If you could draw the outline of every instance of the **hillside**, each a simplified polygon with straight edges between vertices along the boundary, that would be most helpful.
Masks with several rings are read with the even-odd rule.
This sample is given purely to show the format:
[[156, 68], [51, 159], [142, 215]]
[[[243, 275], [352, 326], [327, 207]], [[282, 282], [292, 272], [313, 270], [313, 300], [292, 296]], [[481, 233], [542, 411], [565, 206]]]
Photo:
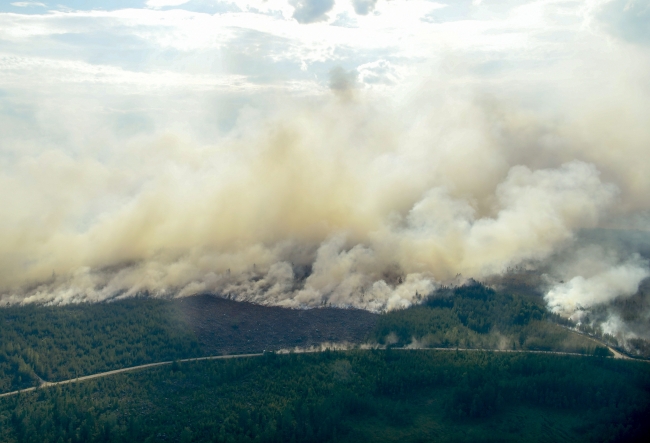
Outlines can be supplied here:
[[114, 369], [154, 362], [209, 355], [256, 352], [286, 348], [315, 346], [325, 342], [363, 343], [376, 324], [379, 316], [366, 311], [329, 308], [301, 310], [262, 306], [205, 295], [181, 299], [165, 300], [146, 298], [127, 299], [108, 303], [55, 306], [25, 306], [0, 309], [0, 393], [35, 385], [41, 380], [57, 381]]
[[396, 346], [435, 347], [455, 347], [484, 349], [556, 351], [585, 354], [597, 352], [608, 354], [607, 349], [594, 340], [575, 333], [558, 323], [565, 323], [561, 318], [545, 311], [544, 307], [530, 297], [499, 292], [474, 281], [464, 286], [439, 290], [424, 300], [422, 304], [408, 309], [390, 312], [380, 316], [373, 338], [377, 343]]
[[607, 355], [607, 350], [592, 339], [572, 332], [555, 322], [559, 320], [529, 298], [495, 291], [477, 283], [438, 291], [417, 306], [380, 315], [361, 310], [329, 308], [300, 310], [258, 305], [205, 295], [168, 300], [140, 298], [104, 303], [55, 307], [29, 306], [0, 309], [0, 393], [38, 384], [40, 380], [57, 381], [115, 369], [154, 362], [210, 355], [249, 353], [318, 346], [322, 344], [425, 347], [455, 347], [487, 349], [538, 350], [591, 354], [597, 352]]
[[[650, 430], [642, 419], [650, 409], [650, 364], [604, 358], [610, 352], [592, 339], [566, 329], [531, 296], [502, 293], [472, 281], [463, 287], [444, 288], [423, 299], [421, 305], [380, 315], [353, 309], [326, 308], [299, 310], [256, 305], [205, 295], [169, 300], [143, 298], [60, 307], [28, 306], [0, 309], [0, 381], [2, 393], [38, 384], [41, 379], [54, 381], [152, 362], [174, 360], [173, 364], [32, 391], [0, 398], [0, 442], [145, 442], [322, 441], [451, 441], [643, 441]], [[324, 344], [365, 344], [382, 349], [250, 357], [234, 361], [176, 362], [188, 357], [314, 347]], [[570, 356], [525, 353], [542, 350], [583, 354]], [[518, 353], [465, 351], [461, 348], [514, 350]], [[404, 349], [442, 346], [446, 351]]]
[[289, 348], [318, 346], [322, 343], [364, 343], [369, 333], [375, 328], [380, 316], [363, 310], [349, 309], [323, 308], [300, 310], [269, 306], [263, 306], [245, 302], [238, 302], [208, 295], [200, 295], [174, 301], [176, 307], [182, 314], [184, 322], [197, 338], [203, 352], [210, 355], [269, 351]]

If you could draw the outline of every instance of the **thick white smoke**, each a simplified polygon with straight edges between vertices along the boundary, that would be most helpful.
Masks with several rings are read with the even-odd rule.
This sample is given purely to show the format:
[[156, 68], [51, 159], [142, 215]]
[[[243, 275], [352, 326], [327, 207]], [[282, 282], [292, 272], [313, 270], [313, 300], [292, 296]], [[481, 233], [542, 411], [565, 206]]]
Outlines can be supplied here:
[[636, 293], [642, 280], [650, 276], [647, 261], [638, 258], [603, 270], [595, 275], [586, 277], [579, 275], [572, 278], [567, 282], [558, 284], [548, 291], [545, 297], [550, 309], [555, 312], [576, 320], [580, 320], [585, 311], [595, 306], [606, 304], [620, 297], [628, 297]]
[[[367, 116], [348, 103], [337, 103], [329, 111], [347, 114], [351, 122], [340, 121], [327, 111], [289, 119], [277, 127], [272, 126], [262, 135], [227, 141], [220, 145], [197, 148], [167, 137], [134, 150], [136, 170], [67, 158], [51, 152], [27, 163], [19, 173], [5, 178], [23, 198], [24, 214], [43, 213], [38, 226], [26, 226], [18, 213], [6, 213], [5, 224], [12, 221], [15, 235], [3, 245], [5, 302], [42, 302], [61, 303], [102, 300], [145, 292], [159, 296], [214, 292], [241, 299], [296, 307], [329, 304], [379, 310], [405, 307], [460, 274], [478, 278], [497, 273], [525, 261], [544, 259], [573, 236], [574, 229], [594, 226], [618, 193], [615, 186], [603, 182], [596, 166], [578, 161], [536, 170], [520, 165], [506, 170], [499, 183], [499, 172], [486, 167], [484, 180], [470, 176], [476, 165], [470, 160], [466, 172], [460, 163], [450, 171], [439, 169], [439, 163], [454, 162], [446, 152], [458, 134], [429, 141], [423, 148], [398, 139], [380, 140], [375, 132], [391, 133], [368, 122], [360, 135], [360, 125]], [[473, 149], [478, 156], [487, 148], [481, 143]], [[496, 183], [491, 194], [484, 187], [486, 181]], [[56, 189], [58, 193], [49, 197], [47, 189]], [[102, 211], [88, 213], [98, 204]]]
[[[551, 310], [570, 317], [634, 293], [648, 273], [648, 263], [629, 251], [570, 257], [577, 231], [593, 228], [629, 226], [649, 230], [650, 157], [650, 57], [644, 42], [627, 41], [599, 22], [599, 1], [585, 7], [533, 1], [494, 14], [473, 4], [470, 16], [429, 2], [354, 2], [359, 28], [350, 25], [337, 2], [296, 20], [251, 12], [211, 14], [171, 11], [59, 12], [37, 16], [2, 14], [2, 48], [18, 48], [0, 56], [0, 301], [6, 303], [99, 301], [146, 292], [155, 296], [185, 296], [205, 292], [283, 306], [354, 306], [377, 311], [406, 307], [442, 284], [483, 278], [523, 264], [545, 270], [561, 256], [546, 297]], [[98, 28], [118, 39], [106, 44], [116, 50], [123, 46], [144, 51], [97, 59], [96, 48], [83, 46]]]

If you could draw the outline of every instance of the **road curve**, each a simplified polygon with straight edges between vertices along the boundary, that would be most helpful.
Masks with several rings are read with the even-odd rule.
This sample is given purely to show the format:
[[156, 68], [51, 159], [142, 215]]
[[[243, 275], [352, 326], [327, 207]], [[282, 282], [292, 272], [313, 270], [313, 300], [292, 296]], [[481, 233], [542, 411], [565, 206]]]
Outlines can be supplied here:
[[[89, 375], [61, 381], [57, 382], [48, 382], [44, 381], [37, 387], [32, 387], [6, 393], [0, 394], [0, 398], [4, 397], [32, 391], [41, 388], [67, 384], [71, 383], [84, 381], [92, 379], [104, 377], [120, 373], [140, 370], [153, 367], [172, 364], [175, 361], [166, 361], [162, 362], [158, 362], [119, 369]], [[188, 362], [206, 360], [242, 358], [255, 357], [262, 356], [262, 353], [258, 353], [254, 354], [248, 354], [226, 355], [202, 357], [174, 360], [180, 362]]]
[[[169, 365], [175, 361], [165, 361], [135, 366], [103, 372], [75, 378], [56, 382], [50, 382], [42, 381], [38, 387], [32, 387], [0, 394], [0, 398], [33, 391], [37, 389], [72, 383], [85, 381], [121, 373], [142, 370], [158, 366]], [[555, 351], [519, 350], [502, 350], [486, 349], [464, 348], [407, 348], [393, 348], [391, 349], [404, 351], [419, 350], [452, 351], [467, 352], [480, 352], [521, 353], [548, 354], [587, 357], [594, 357], [592, 355]], [[180, 362], [190, 362], [208, 360], [260, 357], [264, 355], [263, 353], [255, 353], [251, 354], [243, 354], [212, 356], [174, 360]], [[279, 354], [285, 354], [290, 352], [301, 353], [308, 353], [321, 352], [321, 349], [297, 349], [292, 351], [284, 350], [278, 351]], [[616, 356], [613, 358], [622, 358]]]
[[611, 346], [599, 340], [595, 337], [593, 337], [579, 330], [562, 325], [557, 325], [562, 328], [574, 333], [582, 336], [598, 344], [599, 345], [607, 347], [613, 354], [615, 359], [620, 359], [637, 360], [630, 357], [621, 353], [615, 349]]

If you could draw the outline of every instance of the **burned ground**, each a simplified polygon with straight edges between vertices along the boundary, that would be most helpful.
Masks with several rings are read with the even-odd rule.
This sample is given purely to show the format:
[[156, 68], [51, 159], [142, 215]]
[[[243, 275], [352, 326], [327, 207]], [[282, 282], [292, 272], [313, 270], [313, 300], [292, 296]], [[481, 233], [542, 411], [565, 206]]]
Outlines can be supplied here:
[[185, 322], [195, 333], [204, 352], [211, 355], [257, 352], [290, 348], [316, 346], [322, 343], [363, 343], [376, 326], [379, 316], [364, 310], [331, 308], [295, 309], [258, 305], [250, 303], [234, 301], [210, 295], [200, 295], [175, 300]]

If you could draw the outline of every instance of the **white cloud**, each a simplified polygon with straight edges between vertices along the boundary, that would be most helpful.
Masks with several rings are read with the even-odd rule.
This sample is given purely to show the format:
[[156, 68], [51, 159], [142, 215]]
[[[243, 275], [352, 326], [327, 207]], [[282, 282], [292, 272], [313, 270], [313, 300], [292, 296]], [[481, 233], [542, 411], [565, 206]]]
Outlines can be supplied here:
[[334, 7], [334, 0], [290, 0], [289, 2], [295, 9], [293, 16], [300, 24], [307, 24], [321, 21], [325, 21], [329, 18], [326, 14]]
[[148, 7], [155, 8], [162, 8], [172, 6], [179, 6], [189, 2], [191, 0], [147, 0], [146, 4]]
[[12, 6], [21, 7], [45, 7], [47, 6], [43, 3], [31, 1], [25, 1], [23, 2], [12, 2], [11, 4]]
[[378, 60], [373, 62], [363, 64], [358, 67], [359, 77], [360, 81], [369, 86], [376, 86], [385, 85], [389, 86], [397, 84], [404, 75], [399, 67], [386, 60]]
[[232, 76], [194, 75], [169, 71], [139, 72], [128, 71], [115, 66], [91, 64], [79, 61], [67, 61], [45, 58], [8, 56], [0, 54], [0, 70], [3, 74], [0, 84], [6, 87], [18, 87], [23, 84], [26, 76], [42, 85], [52, 85], [66, 83], [86, 83], [96, 85], [120, 85], [135, 88], [142, 92], [144, 88], [148, 90], [153, 90], [172, 87], [184, 89], [231, 89], [241, 91], [247, 89], [255, 89], [259, 87], [247, 82], [245, 76]]
[[374, 10], [377, 2], [377, 0], [352, 0], [355, 12], [360, 15], [366, 15]]

